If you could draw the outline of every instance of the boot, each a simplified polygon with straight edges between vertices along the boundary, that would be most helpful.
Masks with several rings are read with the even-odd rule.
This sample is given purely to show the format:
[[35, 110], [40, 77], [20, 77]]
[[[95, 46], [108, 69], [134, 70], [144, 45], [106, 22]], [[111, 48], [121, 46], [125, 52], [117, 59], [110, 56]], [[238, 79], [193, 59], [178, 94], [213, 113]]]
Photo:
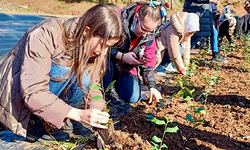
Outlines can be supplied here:
[[222, 57], [224, 56], [220, 56], [222, 55], [218, 52], [214, 52], [213, 55], [212, 61], [215, 62], [228, 63], [228, 60], [224, 58]]
[[105, 97], [106, 101], [110, 101], [110, 104], [111, 106], [116, 105], [121, 105], [119, 106], [125, 105], [125, 102], [119, 98], [119, 96], [114, 87], [112, 87], [105, 95]]
[[[32, 114], [29, 121], [27, 132], [27, 138], [26, 136], [27, 141], [31, 142], [40, 141], [48, 142], [55, 141], [69, 141], [70, 139], [70, 138], [69, 134], [60, 129], [59, 130], [53, 129], [53, 127], [46, 122], [43, 122], [42, 119], [41, 119], [33, 114]], [[47, 132], [46, 130], [47, 128]]]

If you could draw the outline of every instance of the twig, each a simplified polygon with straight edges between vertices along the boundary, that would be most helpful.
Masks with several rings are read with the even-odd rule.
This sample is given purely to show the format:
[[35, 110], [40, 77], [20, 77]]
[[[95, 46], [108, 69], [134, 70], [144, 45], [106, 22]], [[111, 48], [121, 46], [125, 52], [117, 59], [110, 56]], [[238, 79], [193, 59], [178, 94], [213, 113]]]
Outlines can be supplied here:
[[122, 130], [126, 129], [127, 127], [126, 125], [123, 129], [122, 127]]
[[181, 132], [179, 132], [181, 136], [183, 142], [185, 145], [185, 140], [184, 140], [181, 128], [179, 128], [179, 131]]
[[133, 116], [132, 118], [134, 123], [137, 127], [137, 124]]

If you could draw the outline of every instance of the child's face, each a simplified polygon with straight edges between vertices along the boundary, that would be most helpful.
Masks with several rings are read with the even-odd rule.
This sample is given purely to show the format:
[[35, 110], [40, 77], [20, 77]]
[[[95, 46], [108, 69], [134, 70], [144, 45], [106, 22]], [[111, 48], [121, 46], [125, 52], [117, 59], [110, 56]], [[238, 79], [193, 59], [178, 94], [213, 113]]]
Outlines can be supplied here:
[[140, 18], [139, 14], [138, 17], [135, 19], [139, 19], [137, 21], [135, 32], [136, 35], [140, 37], [142, 36], [146, 36], [147, 34], [151, 32], [158, 26], [159, 22], [154, 20], [151, 18], [147, 16], [146, 15], [144, 19]]
[[106, 54], [108, 49], [119, 41], [119, 39], [117, 38], [112, 38], [106, 41], [108, 42], [104, 43], [103, 42], [103, 38], [99, 36], [95, 36], [91, 38], [90, 41], [91, 42], [86, 42], [90, 44], [90, 51], [94, 52], [93, 53], [93, 55], [91, 56], [96, 57], [100, 55], [104, 52]]

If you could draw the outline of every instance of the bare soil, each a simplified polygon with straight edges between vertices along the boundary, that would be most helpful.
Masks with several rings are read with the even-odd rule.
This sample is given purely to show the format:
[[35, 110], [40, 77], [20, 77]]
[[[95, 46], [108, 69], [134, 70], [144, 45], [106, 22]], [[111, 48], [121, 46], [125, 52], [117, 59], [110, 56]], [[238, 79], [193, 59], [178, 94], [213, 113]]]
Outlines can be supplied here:
[[[167, 125], [170, 127], [178, 126], [179, 129], [177, 133], [166, 133], [163, 143], [167, 145], [169, 150], [249, 150], [250, 148], [250, 91], [250, 74], [249, 55], [249, 47], [246, 47], [246, 42], [243, 39], [235, 41], [236, 45], [233, 52], [223, 51], [223, 53], [229, 61], [229, 63], [213, 63], [210, 61], [212, 57], [210, 52], [206, 54], [202, 57], [203, 49], [199, 54], [195, 56], [199, 63], [194, 75], [190, 77], [185, 77], [177, 74], [170, 78], [164, 78], [157, 85], [163, 87], [162, 91], [163, 99], [159, 104], [154, 103], [150, 105], [146, 101], [142, 101], [132, 106], [131, 112], [115, 120], [119, 123], [114, 125], [117, 127], [112, 131], [112, 143], [109, 143], [112, 149], [117, 150], [123, 149], [124, 150], [147, 150], [151, 148], [152, 144], [151, 142], [154, 135], [161, 137], [165, 126], [160, 126], [146, 120], [146, 114], [151, 114], [159, 119], [166, 117], [170, 119], [174, 119], [174, 123]], [[12, 14], [23, 14], [50, 15], [62, 17], [67, 16], [76, 16], [81, 14], [95, 4], [86, 2], [76, 3], [67, 3], [55, 0], [0, 0], [0, 12]], [[186, 78], [188, 83], [188, 88], [195, 89], [193, 96], [193, 100], [186, 101], [181, 97], [173, 96], [181, 90], [177, 85], [177, 81], [182, 81], [181, 78]], [[190, 114], [197, 119], [202, 119], [203, 123], [195, 128], [194, 124], [186, 119], [186, 114]], [[89, 143], [84, 149], [89, 150], [97, 150], [95, 141]], [[243, 7], [237, 5], [236, 10], [236, 14], [240, 16], [244, 15]], [[205, 109], [206, 114], [198, 114], [194, 111], [201, 107]], [[207, 96], [201, 94], [209, 90]], [[125, 4], [119, 4], [120, 7]], [[213, 85], [211, 82], [213, 79]], [[242, 52], [247, 51], [247, 53]]]
[[[235, 49], [232, 53], [224, 52], [227, 56], [229, 63], [211, 63], [211, 54], [206, 54], [205, 57], [201, 57], [201, 54], [194, 57], [199, 63], [198, 67], [195, 70], [195, 75], [191, 77], [185, 77], [181, 75], [175, 74], [173, 78], [164, 79], [159, 84], [162, 88], [163, 99], [160, 103], [149, 105], [146, 101], [142, 101], [132, 106], [132, 112], [118, 119], [120, 124], [118, 128], [114, 130], [112, 135], [115, 140], [111, 145], [114, 150], [147, 150], [151, 148], [152, 136], [162, 137], [164, 126], [157, 125], [147, 120], [146, 114], [151, 114], [159, 119], [164, 120], [164, 116], [175, 121], [167, 126], [171, 127], [178, 126], [179, 129], [177, 133], [166, 133], [163, 144], [164, 143], [172, 150], [250, 150], [250, 120], [249, 116], [250, 112], [250, 65], [246, 61], [249, 57], [249, 46], [247, 55], [242, 53], [246, 45], [241, 41], [237, 41]], [[187, 86], [190, 90], [195, 89], [193, 96], [194, 100], [185, 101], [181, 96], [173, 96], [181, 90], [177, 85], [177, 81], [182, 82], [182, 78], [187, 79]], [[203, 119], [201, 125], [194, 127], [195, 124], [186, 119], [186, 114], [191, 114], [194, 119]], [[206, 114], [199, 114], [194, 111], [201, 107], [205, 109]], [[84, 148], [88, 150], [95, 149], [95, 142]], [[214, 85], [209, 79], [213, 76], [218, 78]], [[206, 96], [200, 94], [210, 88], [210, 93]]]

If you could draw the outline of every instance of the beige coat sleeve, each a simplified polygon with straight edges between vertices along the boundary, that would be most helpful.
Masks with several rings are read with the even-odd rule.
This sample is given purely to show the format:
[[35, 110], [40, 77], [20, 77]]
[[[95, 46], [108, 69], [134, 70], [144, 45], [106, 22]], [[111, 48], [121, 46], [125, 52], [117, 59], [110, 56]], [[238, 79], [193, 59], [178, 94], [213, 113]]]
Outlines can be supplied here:
[[25, 104], [34, 114], [42, 118], [46, 121], [54, 125], [58, 128], [60, 128], [62, 124], [64, 119], [72, 107], [65, 103], [65, 102], [49, 91], [49, 86], [48, 84], [50, 80], [49, 74], [51, 67], [51, 58], [53, 54], [56, 50], [60, 50], [58, 46], [60, 39], [62, 39], [62, 32], [60, 27], [55, 19], [50, 19], [35, 29], [29, 34], [25, 48], [24, 58], [21, 70], [20, 81], [20, 85]]
[[188, 67], [190, 62], [190, 49], [191, 43], [190, 45], [191, 39], [191, 37], [188, 37], [184, 42], [184, 49], [183, 58], [183, 62], [185, 67]]
[[183, 68], [184, 70], [184, 64], [182, 60], [182, 57], [180, 51], [180, 45], [179, 41], [180, 39], [176, 30], [171, 26], [170, 27], [171, 29], [169, 31], [167, 35], [167, 42], [169, 43], [168, 46], [168, 52], [171, 59], [174, 63], [178, 71], [182, 70]]

